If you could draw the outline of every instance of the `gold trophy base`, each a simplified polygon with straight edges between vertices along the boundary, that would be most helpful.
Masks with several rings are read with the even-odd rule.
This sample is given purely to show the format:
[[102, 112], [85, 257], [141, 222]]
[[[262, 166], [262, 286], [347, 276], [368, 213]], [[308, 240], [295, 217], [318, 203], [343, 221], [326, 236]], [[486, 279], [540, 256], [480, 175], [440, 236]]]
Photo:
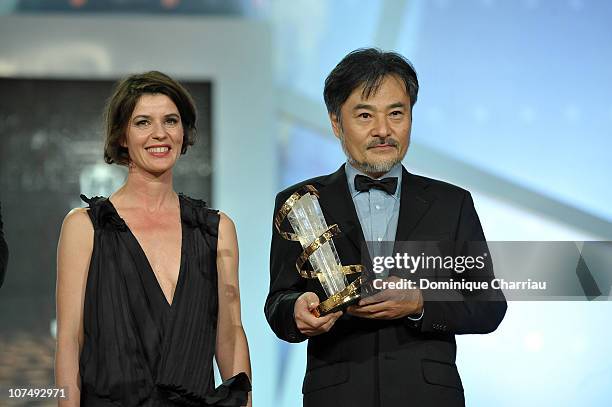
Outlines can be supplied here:
[[358, 301], [361, 297], [360, 291], [361, 281], [361, 277], [355, 280], [341, 291], [331, 296], [327, 299], [319, 304], [319, 305], [312, 313], [317, 317], [324, 316], [331, 313], [336, 312]]

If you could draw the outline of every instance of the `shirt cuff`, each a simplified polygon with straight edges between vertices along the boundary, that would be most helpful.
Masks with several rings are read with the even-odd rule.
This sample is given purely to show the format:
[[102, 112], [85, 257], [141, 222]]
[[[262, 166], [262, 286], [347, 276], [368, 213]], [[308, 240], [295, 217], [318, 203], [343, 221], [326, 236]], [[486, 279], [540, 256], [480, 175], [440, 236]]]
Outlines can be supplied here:
[[407, 316], [407, 318], [413, 321], [419, 321], [423, 318], [424, 312], [424, 308], [423, 306], [420, 316], [416, 317], [412, 316]]

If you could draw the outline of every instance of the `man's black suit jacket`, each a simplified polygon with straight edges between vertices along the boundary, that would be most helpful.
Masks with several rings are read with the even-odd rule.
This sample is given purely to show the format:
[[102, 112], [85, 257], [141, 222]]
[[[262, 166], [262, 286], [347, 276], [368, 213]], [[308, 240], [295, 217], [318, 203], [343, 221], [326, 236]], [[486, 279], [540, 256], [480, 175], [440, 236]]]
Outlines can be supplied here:
[[8, 248], [5, 239], [4, 240], [3, 227], [1, 209], [1, 204], [0, 207], [0, 287], [2, 287], [4, 281], [8, 260]]
[[[369, 320], [344, 314], [328, 333], [309, 338], [299, 332], [293, 316], [294, 302], [305, 291], [315, 292], [322, 301], [325, 297], [318, 281], [301, 278], [295, 268], [295, 262], [302, 250], [299, 243], [285, 240], [273, 229], [270, 266], [270, 288], [265, 307], [265, 313], [270, 326], [278, 337], [289, 342], [300, 342], [308, 339], [307, 369], [303, 384], [304, 407], [332, 407], [375, 406], [380, 407], [419, 406], [461, 406], [465, 405], [462, 384], [455, 364], [456, 348], [454, 334], [487, 333], [494, 331], [504, 317], [507, 306], [502, 291], [472, 292], [449, 292], [447, 301], [431, 300], [429, 291], [424, 291], [424, 316], [418, 324], [406, 318], [387, 321]], [[447, 183], [411, 174], [403, 168], [400, 211], [395, 241], [449, 241], [457, 243], [471, 241], [484, 241], [484, 235], [469, 192]], [[334, 242], [343, 265], [360, 264], [363, 234], [349, 190], [344, 165], [336, 173], [311, 179], [295, 185], [279, 193], [276, 198], [275, 213], [292, 193], [305, 184], [313, 184], [320, 193], [319, 201], [328, 224], [337, 223], [343, 233]], [[482, 360], [473, 362], [489, 367], [495, 355], [483, 355]], [[487, 279], [494, 278], [490, 268]]]

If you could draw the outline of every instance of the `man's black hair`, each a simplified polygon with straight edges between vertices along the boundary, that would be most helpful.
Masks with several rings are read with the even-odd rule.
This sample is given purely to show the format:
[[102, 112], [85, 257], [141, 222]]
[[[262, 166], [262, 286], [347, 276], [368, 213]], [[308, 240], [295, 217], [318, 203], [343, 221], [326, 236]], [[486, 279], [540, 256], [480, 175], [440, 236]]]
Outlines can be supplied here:
[[411, 108], [416, 104], [419, 85], [416, 73], [411, 63], [403, 56], [394, 52], [385, 52], [376, 48], [362, 48], [353, 51], [344, 57], [337, 66], [333, 69], [325, 80], [324, 97], [328, 112], [340, 119], [341, 107], [355, 89], [363, 85], [362, 98], [367, 99], [377, 91], [386, 75], [395, 75], [403, 81], [406, 87], [406, 91], [410, 98]]

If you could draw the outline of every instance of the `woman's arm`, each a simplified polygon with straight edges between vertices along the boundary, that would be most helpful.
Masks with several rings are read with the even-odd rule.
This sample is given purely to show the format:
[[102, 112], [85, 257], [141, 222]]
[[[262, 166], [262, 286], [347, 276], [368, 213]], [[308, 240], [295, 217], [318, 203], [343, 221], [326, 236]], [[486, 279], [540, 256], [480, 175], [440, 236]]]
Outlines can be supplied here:
[[83, 341], [83, 308], [86, 282], [91, 255], [93, 248], [93, 227], [85, 209], [74, 209], [64, 219], [58, 245], [57, 262], [56, 306], [57, 320], [57, 344], [55, 366], [55, 378], [57, 387], [67, 387], [68, 399], [59, 399], [59, 407], [71, 407], [80, 405], [80, 388], [79, 359]]
[[[231, 219], [225, 214], [220, 212], [220, 218], [218, 238], [217, 257], [218, 285], [219, 308], [216, 345], [216, 359], [223, 381], [243, 371], [251, 378], [250, 360], [247, 340], [241, 321], [239, 285], [238, 278], [238, 247], [235, 227]], [[248, 406], [251, 405], [250, 395]]]
[[3, 234], [3, 227], [1, 209], [1, 204], [0, 207], [0, 287], [2, 287], [4, 280], [5, 275], [8, 262], [8, 247]]

